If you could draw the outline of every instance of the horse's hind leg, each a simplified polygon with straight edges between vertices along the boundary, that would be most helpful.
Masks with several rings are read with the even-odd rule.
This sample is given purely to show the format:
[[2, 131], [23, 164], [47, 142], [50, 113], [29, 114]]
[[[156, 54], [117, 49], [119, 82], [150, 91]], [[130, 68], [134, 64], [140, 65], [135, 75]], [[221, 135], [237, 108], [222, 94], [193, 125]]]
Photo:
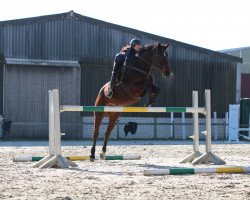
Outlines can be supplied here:
[[105, 158], [106, 148], [107, 150], [107, 144], [110, 136], [114, 127], [115, 127], [117, 119], [120, 117], [121, 113], [111, 113], [109, 116], [109, 121], [106, 131], [105, 135], [104, 142], [102, 149], [102, 153], [100, 154], [100, 158], [103, 159]]
[[90, 161], [92, 161], [93, 162], [95, 158], [95, 152], [96, 142], [98, 138], [99, 134], [99, 129], [102, 121], [105, 115], [105, 113], [103, 112], [101, 113], [95, 113], [94, 116], [94, 122], [93, 137], [93, 145], [91, 149]]

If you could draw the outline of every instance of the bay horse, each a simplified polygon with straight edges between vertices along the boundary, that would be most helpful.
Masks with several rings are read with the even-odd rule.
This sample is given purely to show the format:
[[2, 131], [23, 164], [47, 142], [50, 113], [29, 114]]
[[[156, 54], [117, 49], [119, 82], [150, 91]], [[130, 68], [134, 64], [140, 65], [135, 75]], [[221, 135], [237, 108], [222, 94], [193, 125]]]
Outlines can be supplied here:
[[[109, 82], [104, 85], [100, 90], [95, 102], [95, 106], [127, 106], [133, 104], [137, 102], [144, 96], [149, 92], [149, 105], [153, 104], [156, 97], [159, 92], [158, 88], [153, 85], [153, 78], [150, 72], [152, 67], [157, 67], [164, 77], [172, 75], [170, 67], [168, 61], [168, 55], [166, 51], [170, 44], [164, 45], [160, 43], [155, 45], [149, 45], [142, 48], [139, 52], [139, 57], [126, 68], [123, 77], [123, 81], [119, 84], [115, 86], [113, 90], [113, 94], [112, 98], [105, 97], [109, 86]], [[98, 138], [99, 134], [99, 129], [102, 121], [105, 116], [109, 116], [109, 122], [106, 130], [102, 152], [100, 155], [101, 159], [105, 158], [106, 149], [108, 141], [112, 131], [115, 126], [116, 122], [122, 113], [119, 112], [94, 112], [93, 145], [91, 151], [90, 160], [94, 162], [95, 156], [95, 152], [96, 142]]]

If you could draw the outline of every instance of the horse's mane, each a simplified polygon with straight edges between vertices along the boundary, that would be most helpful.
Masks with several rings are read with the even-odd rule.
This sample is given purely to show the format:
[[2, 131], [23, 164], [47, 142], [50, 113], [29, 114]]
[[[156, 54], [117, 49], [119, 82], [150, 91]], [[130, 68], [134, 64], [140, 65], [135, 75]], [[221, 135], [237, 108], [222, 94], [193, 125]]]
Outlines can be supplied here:
[[158, 45], [155, 44], [148, 44], [144, 46], [140, 49], [139, 54], [141, 55], [145, 53], [147, 51], [149, 51], [153, 49], [154, 48], [156, 48], [154, 47]]
[[[145, 53], [147, 51], [151, 50], [157, 46], [157, 44], [148, 44], [144, 46], [140, 49], [139, 53], [140, 55]], [[125, 53], [131, 48], [130, 45], [126, 45], [124, 46], [120, 49], [121, 54], [122, 53]]]

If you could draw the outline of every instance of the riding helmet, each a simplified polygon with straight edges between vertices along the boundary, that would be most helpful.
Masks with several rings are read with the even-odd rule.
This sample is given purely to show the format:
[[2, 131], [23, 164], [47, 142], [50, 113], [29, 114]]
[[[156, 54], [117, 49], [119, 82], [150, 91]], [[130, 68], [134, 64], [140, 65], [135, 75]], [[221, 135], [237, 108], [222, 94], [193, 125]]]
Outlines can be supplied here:
[[130, 43], [131, 46], [140, 45], [142, 45], [142, 43], [140, 39], [136, 38], [135, 38], [131, 40]]

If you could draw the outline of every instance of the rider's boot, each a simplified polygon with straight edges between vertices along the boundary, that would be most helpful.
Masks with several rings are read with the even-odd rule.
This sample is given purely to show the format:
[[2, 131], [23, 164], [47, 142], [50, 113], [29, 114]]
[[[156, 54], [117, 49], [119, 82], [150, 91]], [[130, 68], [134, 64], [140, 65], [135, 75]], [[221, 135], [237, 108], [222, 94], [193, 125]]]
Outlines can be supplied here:
[[113, 94], [113, 89], [115, 85], [115, 83], [116, 77], [114, 73], [113, 72], [111, 78], [110, 83], [107, 94], [105, 95], [109, 98], [112, 98]]

